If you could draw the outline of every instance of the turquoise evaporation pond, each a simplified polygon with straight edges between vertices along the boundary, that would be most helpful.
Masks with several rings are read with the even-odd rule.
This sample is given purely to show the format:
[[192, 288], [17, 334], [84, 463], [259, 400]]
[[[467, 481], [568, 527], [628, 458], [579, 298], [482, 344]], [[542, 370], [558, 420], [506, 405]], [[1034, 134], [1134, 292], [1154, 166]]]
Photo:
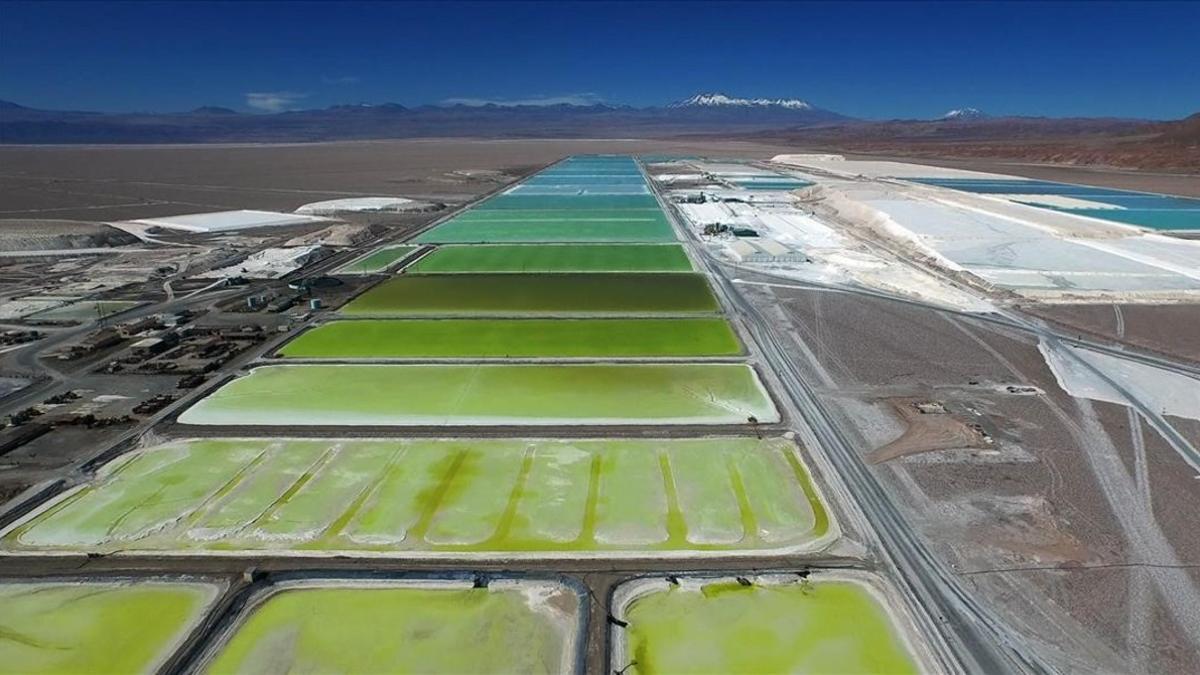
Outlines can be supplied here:
[[536, 175], [594, 174], [636, 176], [641, 175], [639, 168], [632, 164], [612, 163], [596, 164], [573, 163], [556, 165]]
[[646, 194], [636, 195], [599, 195], [589, 196], [567, 195], [533, 195], [505, 194], [493, 198], [474, 208], [483, 211], [505, 209], [528, 210], [551, 209], [574, 209], [592, 211], [614, 209], [641, 209], [658, 208], [657, 200], [651, 195]]
[[618, 181], [631, 181], [644, 178], [638, 170], [631, 171], [625, 170], [598, 169], [583, 167], [573, 169], [561, 171], [549, 171], [529, 177], [529, 180], [568, 178], [599, 179], [612, 179]]
[[1057, 194], [1069, 196], [1084, 196], [1088, 197], [1133, 195], [1140, 194], [1108, 188], [1067, 184], [1033, 180], [986, 180], [964, 179], [934, 179], [919, 178], [910, 180], [918, 183], [943, 187], [981, 194]]
[[573, 156], [531, 177], [524, 182], [419, 236], [416, 241], [423, 243], [510, 243], [631, 242], [650, 243], [676, 241], [675, 233], [649, 189], [637, 163], [630, 157]]
[[575, 163], [554, 166], [541, 173], [548, 175], [558, 175], [576, 173], [600, 173], [616, 175], [640, 175], [638, 168], [634, 166], [615, 164], [583, 164]]
[[546, 182], [527, 182], [507, 191], [508, 195], [519, 195], [522, 188], [527, 189], [571, 188], [597, 190], [635, 190], [646, 186], [644, 182], [605, 182], [592, 179], [580, 180]]
[[1052, 210], [1104, 220], [1139, 226], [1161, 231], [1200, 231], [1200, 210], [1139, 210], [1133, 209], [1125, 210], [1103, 209], [1065, 209], [1048, 207]]
[[1200, 199], [1193, 199], [1169, 196], [1129, 194], [1117, 196], [1105, 195], [1091, 197], [1091, 201], [1095, 201], [1113, 205], [1132, 210], [1169, 210], [1200, 211]]
[[637, 195], [650, 194], [649, 189], [643, 185], [521, 185], [510, 190], [507, 194], [511, 196], [562, 196], [582, 197], [616, 195]]
[[632, 220], [637, 221], [649, 221], [666, 224], [667, 218], [658, 207], [617, 208], [589, 210], [566, 207], [550, 208], [471, 210], [456, 216], [451, 220], [464, 222], [517, 220], [524, 221], [540, 221], [545, 220], [564, 221], [611, 222]]
[[645, 179], [639, 171], [635, 171], [582, 168], [563, 171], [548, 171], [530, 177], [527, 181], [549, 181], [578, 179], [591, 181], [598, 180], [602, 181], [607, 180], [620, 183], [635, 183]]
[[1067, 208], [1016, 200], [1029, 206], [1163, 231], [1187, 231], [1200, 230], [1200, 200], [1174, 196], [1034, 180], [1000, 179], [913, 179], [914, 182], [981, 194], [1008, 194], [1053, 195], [1109, 204], [1120, 207], [1116, 209], [1094, 208]]
[[541, 174], [525, 181], [522, 185], [633, 185], [644, 186], [645, 182], [643, 177], [639, 175], [614, 175], [604, 176], [583, 174], [579, 175], [553, 175]]

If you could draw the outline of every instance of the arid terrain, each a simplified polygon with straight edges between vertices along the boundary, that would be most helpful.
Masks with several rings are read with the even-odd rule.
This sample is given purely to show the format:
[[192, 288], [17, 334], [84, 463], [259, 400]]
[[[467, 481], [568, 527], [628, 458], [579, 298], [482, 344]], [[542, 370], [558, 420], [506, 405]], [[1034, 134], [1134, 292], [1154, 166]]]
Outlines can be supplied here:
[[[994, 174], [1200, 197], [1191, 175], [985, 158], [944, 158], [915, 165], [893, 156], [805, 157], [806, 141], [681, 139], [421, 139], [294, 144], [0, 147], [0, 287], [5, 311], [0, 379], [0, 521], [0, 577], [210, 575], [229, 582], [219, 614], [228, 618], [251, 589], [294, 575], [464, 574], [477, 586], [511, 573], [564, 580], [586, 600], [579, 671], [614, 672], [613, 636], [627, 627], [613, 592], [643, 578], [671, 584], [697, 572], [730, 578], [738, 588], [767, 573], [802, 579], [845, 570], [886, 580], [890, 606], [929, 671], [1194, 672], [1200, 665], [1196, 615], [1200, 561], [1195, 447], [1200, 446], [1200, 421], [1186, 394], [1159, 395], [1200, 374], [1200, 281], [1186, 232], [1163, 234], [910, 180]], [[375, 540], [356, 552], [288, 549], [287, 538], [246, 538], [264, 549], [192, 549], [137, 549], [159, 533], [153, 523], [114, 550], [79, 547], [50, 557], [16, 543], [15, 533], [67, 490], [95, 484], [107, 463], [167, 443], [229, 439], [312, 451], [305, 443], [420, 442], [449, 438], [471, 443], [736, 439], [794, 443], [826, 512], [822, 537], [809, 548], [725, 551], [717, 539], [677, 550], [603, 551], [506, 549], [500, 555], [446, 538], [436, 552], [412, 548], [421, 537]], [[255, 372], [294, 367], [417, 368], [499, 365], [554, 369], [580, 366], [581, 357], [285, 357], [281, 348], [330, 325], [389, 323], [389, 318], [351, 315], [347, 308], [389, 284], [439, 276], [418, 267], [441, 251], [601, 248], [592, 241], [498, 245], [539, 219], [537, 210], [486, 209], [492, 199], [562, 205], [600, 188], [607, 200], [641, 199], [663, 239], [642, 248], [672, 248], [714, 300], [710, 316], [728, 324], [734, 349], [706, 357], [605, 358], [602, 365], [740, 367], [760, 378], [768, 419], [726, 404], [734, 417], [692, 423], [539, 421], [537, 426], [491, 420], [447, 423], [278, 418], [245, 421], [233, 418], [187, 419]], [[316, 202], [367, 197], [412, 199], [419, 209], [333, 212], [328, 220], [297, 217], [296, 208]], [[227, 211], [291, 218], [285, 225], [222, 229], [210, 213], [211, 230], [170, 229], [171, 217]], [[463, 493], [441, 488], [471, 528], [485, 521], [469, 510], [509, 502], [484, 479]], [[480, 242], [435, 238], [463, 216], [498, 218]], [[194, 665], [216, 629], [208, 625], [175, 654], [168, 670]], [[534, 459], [467, 467], [468, 479], [499, 468], [527, 478]], [[308, 474], [287, 479], [279, 504], [307, 496]], [[565, 277], [522, 270], [490, 285], [531, 276], [557, 291]], [[401, 251], [377, 270], [346, 270], [391, 248]], [[610, 503], [636, 533], [655, 519]], [[582, 480], [584, 495], [602, 494], [598, 460]], [[330, 508], [346, 510], [335, 530], [368, 501], [367, 493]], [[665, 453], [647, 465], [656, 481], [674, 469]], [[290, 262], [277, 274], [254, 264], [265, 253]], [[704, 402], [718, 395], [667, 382], [662, 398], [681, 389]], [[571, 176], [571, 162], [611, 163], [625, 168], [584, 169]], [[1127, 368], [1110, 377], [1088, 357]], [[735, 499], [736, 521], [758, 517]], [[570, 310], [587, 312], [597, 299], [589, 295]], [[669, 479], [670, 500], [690, 497]], [[596, 395], [621, 383], [576, 388]]]
[[[0, 219], [102, 222], [193, 212], [245, 208], [288, 211], [317, 200], [370, 195], [391, 195], [454, 203], [571, 153], [625, 153], [732, 156], [763, 160], [778, 154], [804, 151], [802, 142], [762, 140], [730, 140], [692, 139], [670, 140], [555, 139], [523, 140], [424, 139], [273, 145], [253, 145], [0, 147]], [[1191, 176], [1020, 162], [983, 158], [932, 162], [958, 168], [1008, 173], [1030, 177], [1200, 197], [1200, 183]]]
[[747, 139], [771, 141], [803, 147], [808, 151], [826, 151], [926, 159], [959, 158], [984, 162], [1005, 161], [1016, 163], [1094, 167], [1194, 174], [1200, 173], [1200, 112], [1182, 120], [1163, 122], [1093, 119], [997, 118], [966, 120], [865, 122], [761, 131], [742, 135]]

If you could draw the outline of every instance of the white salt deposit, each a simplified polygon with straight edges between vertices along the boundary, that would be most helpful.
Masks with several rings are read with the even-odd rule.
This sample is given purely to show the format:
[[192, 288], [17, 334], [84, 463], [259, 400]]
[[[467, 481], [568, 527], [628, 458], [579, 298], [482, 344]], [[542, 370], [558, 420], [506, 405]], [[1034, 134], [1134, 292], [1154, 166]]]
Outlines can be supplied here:
[[1039, 344], [1039, 349], [1062, 389], [1073, 396], [1129, 406], [1127, 398], [1109, 382], [1084, 365], [1084, 363], [1101, 372], [1115, 384], [1159, 413], [1200, 420], [1200, 380], [1184, 373], [1167, 370], [1145, 363], [1073, 346], [1052, 349], [1044, 341]]
[[303, 215], [253, 210], [237, 210], [231, 211], [180, 215], [127, 221], [132, 224], [144, 227], [158, 227], [198, 233], [228, 231], [266, 227], [287, 226], [326, 222], [326, 218]]
[[803, 155], [785, 154], [776, 156], [771, 160], [776, 163], [813, 169], [847, 177], [864, 176], [875, 178], [883, 177], [906, 178], [964, 178], [987, 179], [1011, 179], [1015, 177], [1005, 175], [904, 163], [900, 162], [832, 159], [825, 155]]
[[425, 203], [406, 198], [396, 197], [360, 197], [329, 200], [305, 204], [295, 210], [296, 214], [321, 215], [332, 215], [349, 212], [399, 212], [419, 209], [424, 207]]
[[270, 279], [281, 277], [305, 265], [325, 257], [329, 251], [320, 245], [265, 249], [255, 253], [239, 263], [209, 271], [197, 277], [214, 279], [240, 277]]

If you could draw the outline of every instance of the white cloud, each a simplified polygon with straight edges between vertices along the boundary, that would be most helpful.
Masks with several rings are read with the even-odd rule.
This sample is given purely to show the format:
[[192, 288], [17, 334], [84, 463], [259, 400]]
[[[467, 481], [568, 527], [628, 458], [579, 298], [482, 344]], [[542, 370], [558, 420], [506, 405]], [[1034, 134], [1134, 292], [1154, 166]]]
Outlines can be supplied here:
[[536, 95], [521, 99], [495, 99], [464, 97], [447, 98], [441, 101], [441, 105], [457, 105], [476, 106], [493, 105], [505, 107], [524, 106], [547, 106], [564, 104], [585, 106], [603, 103], [604, 99], [599, 94], [588, 92], [557, 95]]
[[280, 112], [291, 108], [298, 102], [308, 96], [308, 94], [285, 91], [275, 92], [251, 92], [245, 94], [246, 104], [250, 108], [266, 112]]
[[359, 83], [362, 79], [360, 77], [352, 75], [344, 75], [340, 76], [322, 76], [321, 79], [322, 83], [328, 85], [346, 85]]

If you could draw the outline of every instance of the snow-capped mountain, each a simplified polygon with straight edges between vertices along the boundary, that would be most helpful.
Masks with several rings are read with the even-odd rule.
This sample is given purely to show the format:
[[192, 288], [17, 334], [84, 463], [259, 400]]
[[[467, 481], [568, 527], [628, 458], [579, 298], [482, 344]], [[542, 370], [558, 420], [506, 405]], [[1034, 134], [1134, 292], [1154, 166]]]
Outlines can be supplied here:
[[668, 107], [675, 108], [700, 107], [752, 107], [781, 108], [795, 110], [810, 110], [814, 107], [808, 102], [797, 99], [788, 99], [746, 98], [732, 97], [722, 93], [701, 93], [684, 100], [669, 105]]
[[267, 142], [474, 135], [572, 137], [626, 137], [632, 130], [639, 134], [720, 133], [745, 132], [841, 123], [850, 118], [796, 99], [744, 99], [711, 92], [668, 106], [637, 107], [599, 103], [587, 105], [565, 100], [547, 105], [522, 99], [498, 102], [480, 99], [463, 99], [439, 104], [408, 107], [397, 104], [352, 104], [274, 113], [216, 112], [209, 110], [185, 113], [102, 113], [38, 110], [0, 101], [0, 139], [8, 143], [120, 143], [245, 141]]
[[942, 120], [975, 120], [987, 118], [987, 114], [980, 110], [975, 108], [962, 108], [949, 111], [941, 117]]

